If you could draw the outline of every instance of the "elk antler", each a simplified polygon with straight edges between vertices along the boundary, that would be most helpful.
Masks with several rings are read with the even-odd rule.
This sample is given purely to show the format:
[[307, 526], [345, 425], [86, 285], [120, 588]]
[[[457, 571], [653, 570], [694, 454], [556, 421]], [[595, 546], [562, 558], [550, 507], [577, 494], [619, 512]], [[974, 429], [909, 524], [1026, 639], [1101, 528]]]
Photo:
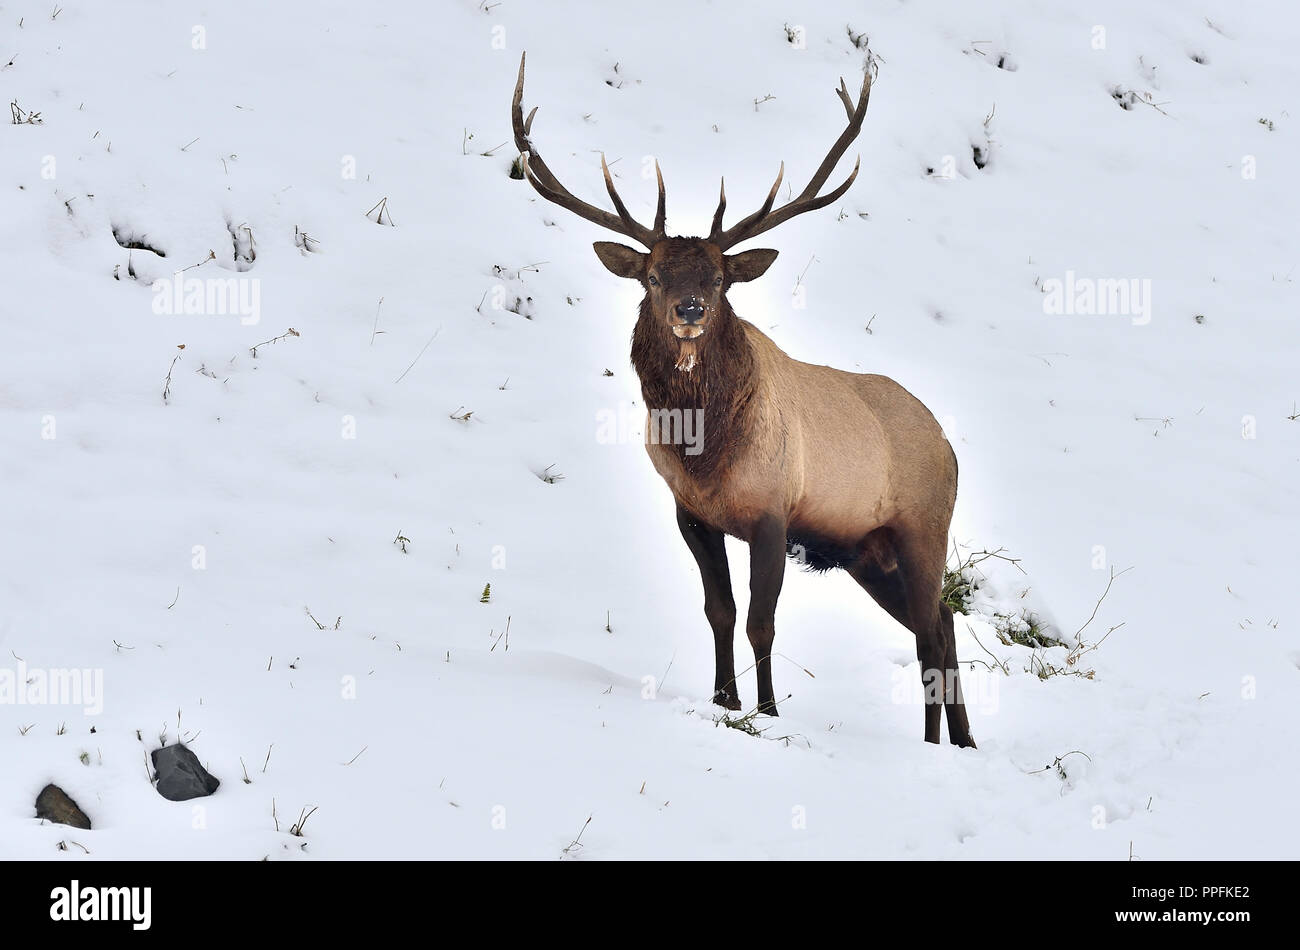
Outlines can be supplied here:
[[793, 200], [772, 212], [772, 207], [784, 174], [783, 162], [773, 185], [760, 209], [724, 231], [721, 225], [726, 205], [725, 182], [721, 192], [709, 239], [724, 250], [766, 231], [797, 215], [822, 208], [837, 200], [846, 193], [858, 174], [860, 158], [855, 163], [853, 171], [847, 180], [833, 191], [819, 197], [818, 193], [850, 144], [859, 134], [869, 101], [871, 80], [869, 71], [864, 74], [861, 91], [855, 107], [842, 78], [836, 93], [841, 100], [848, 116], [848, 125], [835, 142], [808, 184]]
[[607, 190], [617, 211], [616, 215], [579, 199], [566, 189], [549, 169], [529, 137], [537, 107], [532, 108], [525, 120], [522, 109], [526, 54], [522, 54], [512, 104], [512, 121], [515, 143], [520, 153], [524, 174], [541, 196], [591, 222], [626, 236], [650, 248], [665, 237], [665, 191], [663, 178], [656, 160], [655, 167], [658, 184], [658, 204], [653, 228], [647, 228], [633, 218], [617, 192], [603, 154], [601, 158], [601, 165]]

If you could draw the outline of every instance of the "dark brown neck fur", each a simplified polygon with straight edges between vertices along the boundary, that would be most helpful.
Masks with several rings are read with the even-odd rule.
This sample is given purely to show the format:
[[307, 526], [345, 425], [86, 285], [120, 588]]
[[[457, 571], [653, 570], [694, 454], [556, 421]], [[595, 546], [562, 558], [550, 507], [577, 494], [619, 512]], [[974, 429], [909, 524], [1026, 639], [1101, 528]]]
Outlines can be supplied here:
[[694, 477], [719, 477], [744, 441], [756, 385], [754, 355], [743, 328], [724, 295], [721, 310], [698, 343], [698, 363], [690, 373], [675, 368], [682, 342], [672, 335], [662, 319], [651, 312], [648, 296], [642, 302], [632, 341], [632, 363], [641, 381], [643, 396], [647, 409], [703, 410], [702, 451], [695, 455], [687, 454], [683, 445], [673, 446], [688, 473]]

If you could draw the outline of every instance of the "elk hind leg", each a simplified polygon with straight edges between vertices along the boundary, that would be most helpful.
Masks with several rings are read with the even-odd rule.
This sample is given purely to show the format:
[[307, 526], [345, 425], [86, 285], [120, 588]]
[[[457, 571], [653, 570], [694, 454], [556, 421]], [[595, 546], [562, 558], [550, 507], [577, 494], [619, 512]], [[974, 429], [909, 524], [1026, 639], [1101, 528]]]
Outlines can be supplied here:
[[[880, 528], [872, 532], [862, 542], [862, 559], [849, 567], [849, 572], [877, 603], [915, 636], [924, 697], [924, 737], [926, 742], [939, 743], [941, 728], [941, 711], [945, 704], [948, 650], [938, 611], [944, 547], [940, 545], [938, 562], [905, 534], [891, 528]], [[953, 678], [955, 683], [955, 650]]]

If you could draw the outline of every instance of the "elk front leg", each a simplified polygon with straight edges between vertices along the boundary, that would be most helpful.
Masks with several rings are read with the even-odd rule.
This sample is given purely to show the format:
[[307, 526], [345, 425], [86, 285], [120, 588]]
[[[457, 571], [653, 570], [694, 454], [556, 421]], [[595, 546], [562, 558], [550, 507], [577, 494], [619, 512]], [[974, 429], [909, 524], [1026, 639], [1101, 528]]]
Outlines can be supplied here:
[[713, 702], [728, 709], [739, 710], [741, 706], [737, 691], [733, 649], [736, 614], [723, 533], [703, 523], [679, 504], [677, 508], [677, 519], [680, 530], [699, 567], [704, 591], [704, 613], [713, 631], [715, 646], [715, 681]]
[[746, 631], [754, 652], [758, 689], [758, 711], [773, 716], [778, 715], [771, 675], [771, 651], [774, 639], [774, 615], [782, 585], [785, 566], [787, 526], [783, 520], [774, 516], [767, 516], [760, 520], [750, 541], [750, 601]]

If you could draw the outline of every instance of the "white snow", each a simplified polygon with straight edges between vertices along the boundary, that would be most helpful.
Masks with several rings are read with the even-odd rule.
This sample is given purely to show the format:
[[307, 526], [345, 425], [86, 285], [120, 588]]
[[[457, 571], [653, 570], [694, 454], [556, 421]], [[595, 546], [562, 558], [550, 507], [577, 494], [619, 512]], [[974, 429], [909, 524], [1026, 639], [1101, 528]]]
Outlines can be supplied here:
[[[20, 0], [0, 6], [0, 92], [41, 123], [0, 126], [0, 322], [0, 669], [12, 671], [0, 718], [0, 855], [77, 861], [116, 857], [533, 857], [582, 857], [1294, 857], [1300, 651], [1296, 641], [1297, 311], [1297, 15], [1287, 3], [906, 3], [736, 4], [442, 3], [171, 3]], [[833, 88], [863, 67], [845, 27], [867, 35], [880, 67], [862, 137], [860, 178], [842, 202], [764, 236], [782, 255], [762, 280], [733, 289], [732, 304], [797, 359], [892, 376], [925, 401], [946, 428], [962, 467], [953, 539], [970, 550], [1005, 548], [1026, 572], [993, 560], [979, 610], [1030, 610], [1072, 635], [1121, 569], [1083, 640], [1124, 624], [1081, 663], [1096, 675], [1038, 677], [1025, 668], [1067, 653], [1003, 646], [986, 615], [956, 621], [977, 751], [925, 744], [914, 641], [845, 576], [788, 572], [778, 614], [776, 692], [793, 694], [762, 739], [714, 723], [712, 647], [696, 571], [641, 442], [640, 390], [627, 359], [638, 289], [604, 271], [589, 246], [606, 235], [510, 180], [509, 100], [525, 48], [534, 139], [566, 185], [602, 207], [601, 149], [635, 215], [652, 216], [654, 157], [667, 178], [670, 231], [705, 231], [725, 174], [731, 222], [757, 206], [782, 160], [797, 191], [845, 122]], [[211, 799], [171, 804], [148, 785], [146, 756], [162, 735], [189, 744], [223, 784]], [[103, 711], [17, 702], [23, 671], [103, 671]], [[157, 312], [151, 281], [251, 279], [225, 314]], [[1045, 290], [1070, 282], [1137, 281], [1131, 313], [1045, 313]], [[90, 832], [38, 822], [32, 802], [48, 781], [67, 789], [94, 821]], [[738, 603], [746, 604], [746, 547], [729, 543]], [[633, 431], [601, 438], [601, 419], [627, 416]], [[976, 635], [1011, 671], [987, 670]], [[737, 666], [751, 660], [741, 624]], [[288, 830], [312, 806], [303, 838]]]

